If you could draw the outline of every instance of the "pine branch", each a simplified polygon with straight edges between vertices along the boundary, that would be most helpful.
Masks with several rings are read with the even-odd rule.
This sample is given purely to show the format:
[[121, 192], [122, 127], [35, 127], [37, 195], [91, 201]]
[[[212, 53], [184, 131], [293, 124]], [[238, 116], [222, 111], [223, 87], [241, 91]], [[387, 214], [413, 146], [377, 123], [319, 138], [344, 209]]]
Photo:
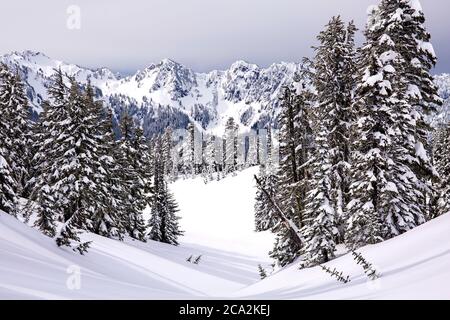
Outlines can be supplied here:
[[192, 262], [192, 260], [193, 256], [191, 255], [190, 254], [189, 258], [186, 259], [187, 262]]
[[351, 251], [353, 258], [357, 264], [362, 266], [367, 277], [371, 280], [375, 280], [382, 276], [376, 271], [376, 270], [371, 263], [370, 263], [363, 257], [361, 253], [351, 250]]
[[84, 253], [87, 253], [90, 246], [92, 242], [93, 241], [86, 241], [88, 242], [84, 242], [77, 246], [78, 247], [73, 248], [73, 251], [77, 252], [82, 255], [84, 255]]
[[343, 283], [347, 283], [351, 281], [349, 276], [345, 277], [344, 276], [342, 271], [340, 272], [335, 268], [332, 270], [329, 268], [322, 265], [319, 266], [327, 273], [330, 274], [331, 277], [336, 278], [336, 280]]

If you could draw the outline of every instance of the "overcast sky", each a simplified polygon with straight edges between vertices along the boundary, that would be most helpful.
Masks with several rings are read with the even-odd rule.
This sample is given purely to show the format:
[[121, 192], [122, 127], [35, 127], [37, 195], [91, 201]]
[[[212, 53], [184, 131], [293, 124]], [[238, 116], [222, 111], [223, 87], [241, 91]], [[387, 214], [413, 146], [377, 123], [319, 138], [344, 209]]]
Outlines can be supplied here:
[[[345, 20], [354, 19], [360, 29], [364, 27], [367, 7], [378, 0], [70, 0], [41, 0], [37, 1], [23, 0], [5, 1], [0, 2], [0, 54], [29, 49], [43, 52], [53, 58], [89, 67], [107, 67], [123, 73], [129, 73], [165, 58], [170, 58], [198, 71], [227, 68], [235, 60], [241, 59], [264, 66], [281, 61], [300, 61], [302, 57], [311, 54], [310, 46], [315, 44], [315, 37], [332, 15], [340, 14]], [[440, 60], [435, 72], [450, 72], [450, 0], [421, 0], [429, 30], [432, 34], [434, 46]], [[68, 9], [70, 5], [77, 5], [81, 11], [80, 29], [67, 29]]]

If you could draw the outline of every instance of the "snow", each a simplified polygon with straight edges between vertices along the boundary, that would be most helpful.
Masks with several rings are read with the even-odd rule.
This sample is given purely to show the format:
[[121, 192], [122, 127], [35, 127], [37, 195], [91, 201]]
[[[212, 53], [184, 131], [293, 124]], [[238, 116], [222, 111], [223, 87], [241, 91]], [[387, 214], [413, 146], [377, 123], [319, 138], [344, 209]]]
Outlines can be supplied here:
[[8, 166], [8, 164], [6, 160], [3, 156], [0, 155], [0, 169], [5, 168], [9, 167]]
[[[350, 276], [351, 282], [347, 284], [338, 283], [319, 268], [298, 270], [298, 262], [277, 271], [264, 280], [259, 282], [258, 263], [271, 273], [270, 261], [267, 255], [273, 244], [273, 236], [269, 233], [253, 233], [253, 198], [255, 194], [253, 175], [258, 169], [252, 168], [222, 180], [204, 184], [201, 178], [182, 180], [170, 185], [180, 206], [181, 224], [186, 233], [178, 247], [153, 242], [143, 243], [129, 239], [122, 242], [90, 234], [80, 235], [84, 241], [93, 240], [89, 253], [83, 256], [66, 249], [57, 248], [53, 240], [10, 216], [0, 211], [0, 299], [171, 299], [249, 298], [256, 299], [359, 299], [372, 298], [395, 299], [399, 298], [414, 299], [450, 298], [450, 215], [445, 215], [394, 239], [358, 250], [383, 275], [376, 281], [367, 281], [362, 269], [343, 248], [339, 249], [339, 257], [326, 265]], [[80, 289], [70, 286], [73, 272], [79, 270], [81, 274]], [[201, 262], [197, 265], [185, 261], [191, 255], [195, 257], [202, 255]]]
[[429, 42], [422, 41], [418, 40], [416, 40], [418, 45], [418, 49], [423, 51], [430, 55], [432, 57], [436, 57], [436, 54], [433, 45]]
[[335, 268], [350, 276], [351, 282], [343, 284], [336, 281], [318, 267], [298, 271], [298, 265], [293, 264], [264, 280], [239, 291], [231, 296], [241, 298], [263, 299], [274, 297], [278, 299], [450, 299], [450, 214], [446, 214], [405, 234], [379, 244], [365, 247], [358, 251], [373, 265], [381, 277], [374, 281], [368, 280], [360, 266], [356, 265], [350, 254], [346, 254], [326, 264], [330, 268]]
[[366, 73], [363, 79], [364, 83], [367, 85], [371, 87], [375, 85], [377, 82], [381, 82], [383, 80], [383, 76], [382, 73], [379, 73], [372, 76], [368, 76], [370, 75], [367, 73]]
[[[205, 185], [202, 179], [182, 180], [171, 185], [181, 209], [181, 225], [186, 234], [181, 240], [181, 245], [177, 247], [151, 241], [144, 243], [127, 239], [121, 242], [91, 234], [81, 234], [82, 241], [93, 241], [90, 250], [85, 256], [81, 256], [67, 249], [58, 248], [52, 239], [48, 238], [6, 214], [0, 212], [0, 298], [41, 299], [92, 299], [96, 298], [117, 299], [159, 299], [163, 298], [180, 299], [220, 297], [226, 296], [259, 280], [258, 265], [261, 264], [266, 270], [270, 270], [271, 261], [268, 256], [274, 240], [271, 233], [254, 233], [253, 208], [255, 192], [253, 176], [258, 170], [254, 168], [242, 173], [235, 177], [231, 177]], [[67, 269], [72, 266], [81, 268], [81, 290], [69, 290], [66, 285], [68, 277]], [[197, 265], [185, 261], [191, 255], [195, 257], [202, 255], [201, 262]]]
[[254, 232], [255, 227], [254, 216], [254, 201], [256, 190], [256, 184], [252, 176], [257, 173], [258, 168], [251, 168], [235, 176], [228, 177], [223, 181], [213, 181], [205, 184], [202, 178], [183, 180], [177, 181], [171, 188], [181, 209], [180, 213], [182, 226], [186, 231], [183, 241], [184, 243], [195, 244], [202, 243], [207, 239], [208, 246], [221, 250], [236, 252], [243, 255], [252, 256], [256, 259], [260, 258], [264, 262], [269, 262], [267, 254], [272, 248], [275, 239], [269, 232], [258, 233]]
[[421, 142], [417, 142], [415, 146], [416, 152], [416, 154], [421, 160], [425, 162], [429, 161], [428, 157], [427, 152], [424, 147], [422, 143]]
[[[108, 105], [110, 97], [118, 95], [122, 96], [125, 104], [134, 103], [140, 114], [136, 117], [141, 117], [148, 111], [157, 113], [160, 106], [163, 110], [172, 109], [186, 115], [198, 125], [207, 126], [207, 130], [215, 134], [222, 135], [224, 125], [228, 117], [232, 117], [239, 123], [241, 132], [247, 132], [258, 120], [267, 116], [275, 118], [279, 111], [275, 106], [279, 104], [279, 95], [284, 85], [291, 83], [295, 73], [300, 68], [300, 64], [284, 62], [273, 64], [267, 68], [261, 68], [256, 65], [242, 61], [238, 61], [232, 64], [229, 69], [224, 71], [214, 70], [208, 73], [198, 73], [170, 59], [165, 59], [131, 75], [123, 78], [104, 68], [94, 70], [52, 59], [41, 53], [27, 51], [8, 54], [0, 56], [0, 60], [10, 66], [18, 66], [23, 72], [22, 76], [30, 96], [30, 103], [34, 111], [38, 113], [43, 112], [39, 102], [48, 98], [47, 93], [47, 87], [55, 69], [61, 68], [63, 72], [74, 76], [79, 83], [86, 83], [87, 79], [91, 80], [92, 85], [101, 90], [104, 102]], [[117, 116], [121, 110], [115, 110]]]
[[413, 84], [410, 84], [406, 93], [406, 95], [411, 97], [414, 98], [418, 99], [422, 99], [422, 97], [421, 90], [418, 88], [419, 87]]
[[417, 11], [413, 14], [416, 15], [422, 13], [423, 13], [422, 5], [421, 4], [419, 0], [410, 0], [409, 3], [410, 7], [415, 11]]

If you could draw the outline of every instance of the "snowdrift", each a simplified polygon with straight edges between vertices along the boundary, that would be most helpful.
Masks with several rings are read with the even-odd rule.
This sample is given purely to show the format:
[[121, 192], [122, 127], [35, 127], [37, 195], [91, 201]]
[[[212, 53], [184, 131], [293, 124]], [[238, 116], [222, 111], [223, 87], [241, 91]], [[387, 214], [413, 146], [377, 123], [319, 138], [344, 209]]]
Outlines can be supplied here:
[[[259, 280], [258, 263], [266, 267], [271, 263], [267, 255], [273, 243], [273, 236], [269, 233], [254, 233], [252, 206], [254, 194], [252, 176], [257, 170], [251, 169], [239, 175], [205, 185], [202, 179], [181, 180], [172, 186], [180, 205], [181, 225], [186, 232], [179, 248], [151, 241], [144, 243], [127, 239], [123, 242], [112, 240], [91, 234], [82, 236], [83, 241], [93, 240], [90, 251], [83, 257], [69, 249], [58, 248], [54, 241], [5, 213], [0, 212], [0, 299], [186, 299], [224, 297]], [[71, 280], [80, 269], [80, 288], [72, 290]], [[195, 258], [202, 255], [198, 265], [186, 261], [191, 255]]]
[[[57, 248], [54, 241], [5, 213], [0, 212], [0, 299], [203, 299], [226, 298], [249, 299], [427, 299], [437, 298], [450, 299], [450, 215], [445, 215], [395, 239], [359, 250], [382, 276], [377, 281], [368, 281], [361, 267], [357, 265], [348, 253], [326, 264], [350, 276], [351, 282], [345, 284], [339, 283], [319, 268], [300, 270], [295, 263], [260, 281], [257, 267], [260, 263], [269, 271], [271, 262], [267, 255], [273, 244], [273, 236], [269, 233], [255, 233], [253, 224], [254, 184], [252, 177], [257, 169], [249, 169], [235, 176], [205, 184], [201, 178], [177, 181], [172, 187], [180, 206], [181, 224], [186, 233], [178, 247], [153, 242], [143, 243], [127, 239], [121, 242], [90, 234], [83, 236], [83, 240], [92, 240], [93, 244], [88, 254], [82, 257], [68, 249]], [[198, 265], [185, 261], [191, 255], [195, 257], [203, 255]], [[72, 280], [77, 277], [79, 271], [79, 286], [74, 286]]]
[[298, 271], [298, 265], [293, 264], [268, 278], [256, 284], [241, 290], [232, 296], [243, 298], [261, 299], [265, 298], [286, 299], [450, 299], [450, 213], [423, 225], [405, 234], [379, 244], [365, 247], [357, 251], [361, 253], [375, 268], [382, 276], [374, 281], [370, 281], [364, 274], [362, 267], [355, 263], [351, 254], [347, 254], [325, 265], [335, 268], [346, 276], [350, 276], [351, 281], [347, 284], [339, 283], [318, 267]]

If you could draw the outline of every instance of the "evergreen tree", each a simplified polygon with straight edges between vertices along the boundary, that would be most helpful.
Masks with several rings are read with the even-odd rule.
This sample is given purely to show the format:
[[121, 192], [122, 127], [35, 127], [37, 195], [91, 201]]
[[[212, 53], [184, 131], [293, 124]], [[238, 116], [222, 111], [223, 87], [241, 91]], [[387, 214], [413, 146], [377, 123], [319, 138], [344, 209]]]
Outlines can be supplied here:
[[189, 123], [186, 130], [186, 135], [183, 139], [182, 147], [181, 172], [184, 173], [185, 178], [194, 177], [195, 173], [194, 152], [194, 133], [195, 129], [193, 123]]
[[374, 10], [369, 18], [365, 34], [367, 40], [361, 51], [360, 56], [355, 102], [355, 111], [358, 120], [353, 124], [352, 183], [350, 187], [351, 201], [348, 206], [348, 223], [346, 240], [354, 248], [367, 244], [378, 242], [411, 229], [424, 221], [424, 216], [419, 209], [422, 200], [412, 187], [417, 182], [417, 178], [405, 160], [411, 154], [408, 145], [412, 136], [407, 134], [411, 125], [411, 107], [405, 97], [405, 60], [399, 52], [398, 43], [403, 32], [403, 20], [396, 16], [398, 1], [383, 1], [379, 7]]
[[203, 172], [204, 180], [206, 183], [213, 180], [214, 178], [214, 172], [218, 171], [217, 170], [216, 155], [216, 146], [215, 141], [216, 137], [212, 135], [208, 135], [207, 137], [206, 135], [206, 143], [204, 151], [204, 165]]
[[[55, 204], [55, 199], [52, 193], [51, 187], [49, 185], [47, 180], [42, 180], [42, 188], [39, 193], [37, 200], [39, 201], [38, 203], [37, 218], [34, 225], [37, 228], [45, 235], [53, 238], [56, 234], [56, 229], [54, 213], [53, 208]], [[45, 176], [40, 179], [47, 179]]]
[[437, 186], [437, 208], [435, 208], [436, 215], [440, 215], [445, 214], [450, 212], [450, 124], [440, 127], [437, 131], [435, 135], [434, 144], [434, 149], [435, 163], [437, 171], [440, 177], [440, 180]]
[[[255, 230], [259, 232], [260, 231], [265, 231], [270, 230], [276, 226], [279, 221], [278, 216], [275, 212], [275, 209], [272, 204], [262, 190], [258, 188], [256, 193], [255, 212]], [[262, 186], [270, 195], [273, 199], [277, 199], [277, 181], [276, 176], [274, 171], [269, 168], [267, 170], [265, 166], [260, 166], [259, 179], [263, 186]]]
[[[12, 147], [13, 149], [13, 138], [10, 134], [12, 130], [12, 123], [11, 119], [8, 115], [11, 109], [4, 100], [0, 96], [0, 109], [1, 113], [0, 120], [0, 210], [15, 216], [16, 214], [16, 207], [18, 200], [17, 189], [18, 191], [18, 184], [15, 176], [9, 163]], [[4, 75], [10, 73], [5, 65], [1, 64], [0, 67], [0, 82], [0, 88], [6, 85], [3, 82]]]
[[0, 210], [15, 216], [17, 207], [18, 198], [15, 192], [15, 190], [17, 183], [14, 179], [11, 169], [5, 158], [2, 154], [6, 154], [3, 148], [0, 147]]
[[178, 237], [184, 233], [180, 229], [178, 221], [180, 218], [175, 214], [179, 211], [175, 200], [168, 188], [167, 183], [164, 178], [164, 163], [160, 154], [162, 142], [158, 140], [157, 147], [156, 158], [154, 163], [153, 182], [153, 191], [151, 207], [151, 217], [149, 223], [150, 230], [149, 237], [152, 240], [174, 245], [178, 245]]
[[265, 269], [259, 264], [258, 267], [258, 272], [261, 279], [262, 280], [266, 278], [267, 278], [267, 274]]
[[[442, 103], [429, 70], [436, 64], [437, 59], [432, 45], [430, 41], [431, 35], [425, 30], [425, 18], [419, 0], [398, 0], [393, 3], [384, 0], [380, 6], [380, 14], [381, 18], [396, 20], [398, 24], [398, 28], [392, 36], [396, 49], [403, 59], [401, 67], [396, 68], [402, 70], [399, 93], [405, 101], [401, 115], [402, 135], [399, 142], [406, 151], [399, 160], [409, 168], [407, 188], [404, 192], [404, 196], [407, 201], [414, 219], [413, 227], [426, 221], [429, 215], [428, 208], [429, 197], [433, 193], [431, 182], [436, 176], [436, 171], [432, 164], [430, 153], [431, 148], [430, 143], [431, 129], [426, 118], [435, 112], [435, 106]], [[412, 227], [403, 225], [401, 221], [392, 220], [390, 229], [391, 237], [407, 231]]]
[[98, 146], [99, 162], [98, 173], [95, 173], [94, 177], [96, 185], [100, 187], [98, 194], [98, 200], [102, 205], [95, 213], [93, 218], [91, 231], [95, 233], [106, 237], [122, 239], [125, 232], [124, 221], [124, 216], [127, 214], [126, 209], [127, 197], [124, 196], [124, 188], [120, 179], [121, 169], [117, 160], [117, 146], [113, 126], [113, 116], [110, 109], [105, 109], [100, 101], [95, 101], [95, 96], [93, 88], [88, 81], [85, 96], [85, 102], [91, 114], [95, 116], [96, 121], [98, 124], [94, 137]]
[[313, 83], [317, 93], [316, 99], [323, 116], [320, 120], [325, 122], [326, 129], [329, 134], [328, 141], [331, 159], [330, 180], [332, 188], [331, 199], [336, 215], [336, 223], [340, 226], [341, 232], [338, 241], [343, 239], [344, 212], [348, 201], [348, 178], [350, 165], [349, 134], [349, 129], [352, 118], [351, 108], [352, 104], [352, 94], [354, 86], [355, 58], [355, 51], [354, 37], [356, 28], [352, 21], [346, 28], [340, 17], [333, 17], [317, 38], [320, 44], [315, 50], [314, 68], [315, 70]]
[[129, 116], [127, 110], [122, 114], [121, 121], [121, 139], [119, 143], [118, 161], [121, 171], [121, 180], [126, 199], [126, 212], [124, 215], [124, 225], [129, 235], [135, 239], [143, 241], [145, 238], [145, 224], [142, 217], [142, 212], [146, 207], [149, 201], [148, 194], [148, 176], [145, 170], [149, 170], [148, 163], [148, 159], [149, 155], [144, 150], [144, 154], [139, 155], [140, 144], [146, 144], [142, 141], [143, 137], [139, 128], [135, 132], [132, 118]]
[[104, 210], [104, 204], [102, 195], [104, 191], [105, 172], [102, 168], [97, 118], [92, 105], [73, 78], [69, 78], [70, 84], [70, 90], [65, 86], [63, 73], [59, 69], [54, 76], [54, 81], [49, 89], [49, 94], [51, 101], [46, 103], [39, 128], [41, 128], [39, 148], [35, 158], [37, 177], [31, 199], [37, 203], [38, 218], [36, 224], [45, 234], [54, 235], [53, 220], [59, 220], [63, 225], [57, 234], [56, 243], [60, 246], [72, 246], [81, 253], [86, 252], [89, 243], [80, 243], [79, 234], [81, 230], [94, 231], [93, 223], [98, 212]]
[[[56, 137], [56, 144], [59, 157], [54, 160], [49, 172], [45, 172], [58, 180], [52, 185], [56, 202], [53, 206], [60, 206], [64, 219], [64, 224], [56, 240], [58, 245], [70, 245], [71, 240], [79, 243], [78, 230], [93, 230], [93, 221], [98, 211], [104, 210], [104, 204], [101, 197], [103, 184], [98, 183], [105, 180], [105, 172], [99, 170], [101, 167], [99, 149], [99, 142], [96, 135], [97, 131], [97, 120], [79, 87], [78, 83], [70, 77], [70, 91], [67, 105], [69, 117], [60, 123], [58, 123], [60, 135]], [[82, 243], [75, 248], [82, 253], [88, 248]]]
[[[309, 67], [305, 66], [296, 83], [297, 89], [289, 88], [285, 89], [281, 108], [279, 142], [279, 166], [276, 173], [277, 181], [276, 193], [278, 202], [281, 209], [286, 215], [300, 230], [305, 224], [305, 217], [306, 195], [308, 187], [309, 171], [312, 143], [311, 139], [312, 133], [309, 110], [314, 97], [310, 87]], [[275, 246], [270, 255], [282, 266], [292, 262], [300, 255], [300, 247], [293, 234], [283, 223], [279, 223], [272, 229], [277, 235]]]
[[237, 171], [238, 145], [238, 141], [237, 137], [238, 131], [238, 127], [235, 122], [234, 118], [230, 117], [227, 121], [225, 127], [225, 133], [224, 138], [225, 142], [224, 149], [225, 147], [224, 160], [224, 171], [225, 175]]
[[2, 136], [9, 138], [1, 139], [0, 146], [4, 148], [7, 153], [5, 156], [15, 180], [17, 182], [13, 187], [18, 196], [25, 196], [25, 187], [29, 176], [31, 152], [30, 147], [31, 143], [30, 139], [30, 135], [32, 127], [28, 102], [23, 83], [18, 73], [14, 73], [8, 69], [8, 67], [3, 63], [0, 67], [0, 109], [2, 113], [3, 121], [8, 122], [8, 125], [2, 125]]
[[41, 115], [39, 123], [35, 126], [35, 134], [37, 143], [35, 155], [32, 160], [32, 167], [33, 177], [29, 182], [29, 186], [31, 190], [29, 209], [36, 207], [37, 214], [38, 218], [35, 224], [45, 234], [52, 236], [57, 232], [54, 227], [55, 221], [65, 222], [64, 212], [61, 206], [58, 205], [58, 200], [54, 191], [54, 186], [58, 181], [57, 176], [52, 176], [52, 174], [57, 168], [53, 166], [54, 160], [60, 158], [63, 154], [60, 142], [57, 138], [63, 135], [61, 123], [69, 118], [68, 107], [67, 109], [69, 90], [64, 82], [64, 75], [60, 69], [55, 72], [48, 90], [50, 101], [43, 102], [43, 107], [44, 111]]
[[312, 169], [312, 176], [310, 180], [311, 189], [307, 195], [307, 204], [305, 209], [306, 224], [301, 230], [302, 235], [306, 243], [301, 250], [303, 257], [303, 266], [312, 266], [326, 262], [333, 258], [336, 244], [335, 239], [338, 232], [336, 225], [336, 214], [332, 202], [332, 188], [330, 172], [332, 168], [331, 161], [332, 157], [328, 143], [329, 132], [327, 132], [325, 121], [321, 121], [316, 130], [316, 137], [315, 142], [316, 146], [314, 162]]
[[173, 131], [169, 126], [165, 131], [162, 137], [162, 150], [161, 150], [164, 163], [164, 176], [170, 181], [174, 181], [176, 178], [176, 170], [174, 170], [175, 166], [173, 152], [174, 152]]
[[247, 167], [251, 167], [257, 165], [258, 163], [258, 137], [255, 131], [253, 129], [250, 133], [248, 141], [249, 142], [247, 155], [246, 159], [246, 163]]

